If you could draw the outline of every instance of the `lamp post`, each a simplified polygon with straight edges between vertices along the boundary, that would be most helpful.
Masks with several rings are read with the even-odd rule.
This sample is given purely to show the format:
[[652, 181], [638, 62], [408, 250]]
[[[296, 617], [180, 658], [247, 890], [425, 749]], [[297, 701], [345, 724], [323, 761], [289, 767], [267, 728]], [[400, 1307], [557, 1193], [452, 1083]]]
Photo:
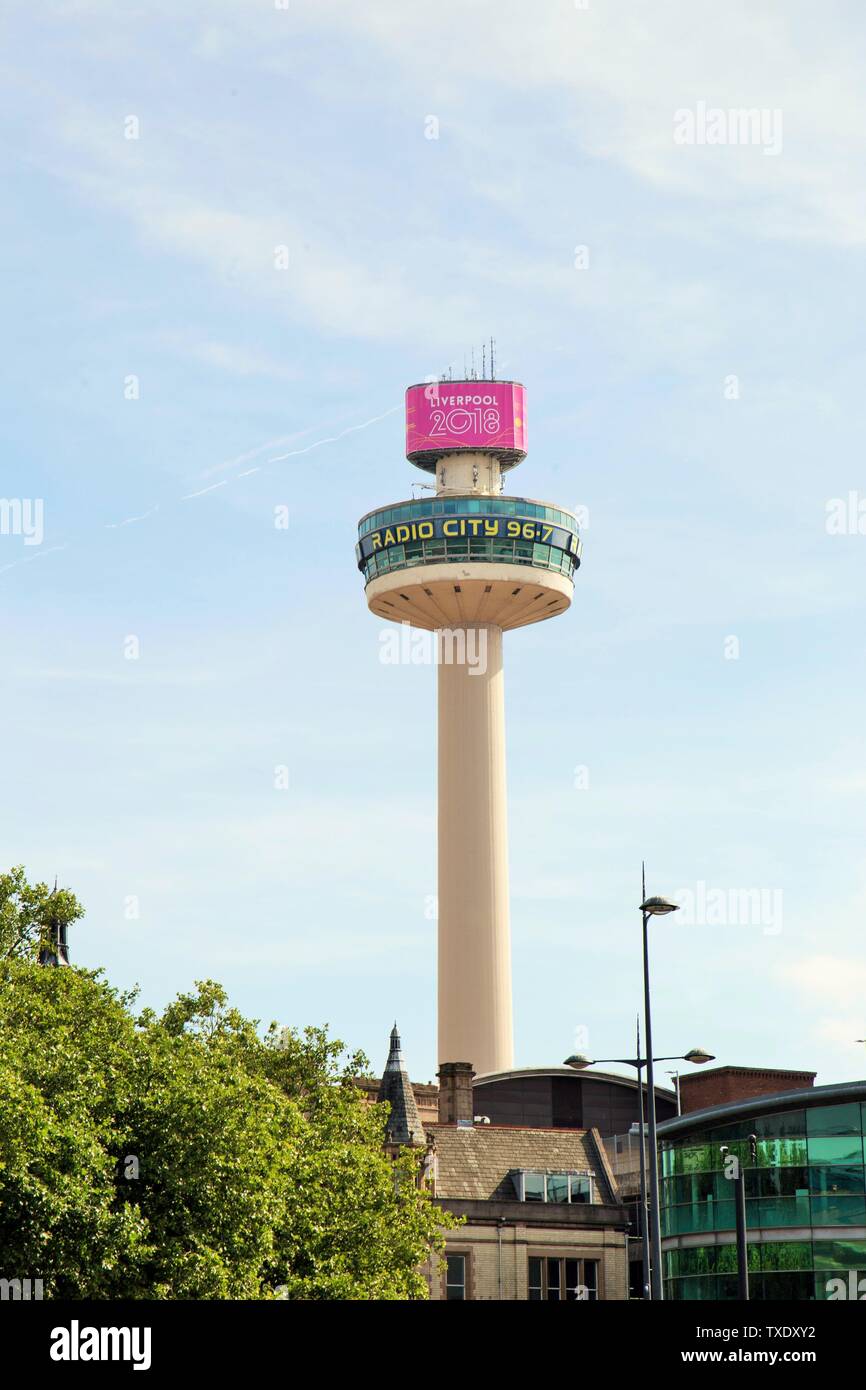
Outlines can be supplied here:
[[[653, 1259], [650, 1258], [650, 1237], [647, 1219], [647, 1193], [645, 1151], [645, 1136], [642, 1069], [650, 1063], [650, 1057], [640, 1057], [639, 1018], [637, 1028], [638, 1056], [631, 1058], [590, 1059], [581, 1054], [573, 1054], [566, 1059], [564, 1064], [576, 1070], [584, 1070], [593, 1065], [608, 1063], [616, 1063], [634, 1067], [638, 1074], [640, 1141], [640, 1192], [643, 1278], [644, 1297], [656, 1297], [655, 1290], [656, 1285], [655, 1270], [659, 1271], [658, 1283], [661, 1284], [661, 1256], [660, 1237], [658, 1243], [658, 1254], [655, 1254], [656, 1244], [653, 1238]], [[687, 1061], [699, 1066], [716, 1059], [702, 1048], [693, 1048], [688, 1053], [673, 1057], [655, 1057], [655, 1063], [670, 1060]], [[658, 1202], [653, 1210], [653, 1236], [658, 1228]], [[654, 1114], [654, 1092], [649, 1102], [650, 1114]]]
[[647, 1201], [646, 1168], [646, 1136], [644, 1112], [644, 1093], [640, 1063], [641, 1048], [640, 1043], [640, 1018], [638, 1013], [636, 1021], [636, 1050], [639, 1109], [639, 1162], [640, 1184], [640, 1222], [642, 1257], [642, 1294], [644, 1299], [650, 1299], [650, 1246]]
[[676, 1093], [677, 1107], [677, 1115], [681, 1116], [680, 1072], [678, 1068], [673, 1070], [669, 1070], [665, 1073], [672, 1077], [674, 1081]]
[[647, 1081], [649, 1108], [650, 1181], [650, 1200], [652, 1215], [652, 1256], [651, 1271], [653, 1299], [661, 1301], [664, 1296], [661, 1263], [661, 1238], [656, 1116], [654, 1080], [648, 944], [648, 922], [650, 917], [667, 915], [677, 910], [676, 905], [661, 897], [646, 897], [645, 886], [645, 868], [642, 863], [642, 899], [641, 903], [645, 1029], [647, 1056]]
[[[734, 1165], [733, 1179], [735, 1187], [734, 1195], [737, 1255], [738, 1289], [738, 1301], [749, 1301], [750, 1297], [748, 1262], [748, 1248], [746, 1204], [745, 1166], [739, 1158], [729, 1155], [729, 1145], [720, 1145], [720, 1152], [723, 1156], [726, 1171], [724, 1176], [728, 1177], [727, 1168], [728, 1162], [732, 1161]], [[753, 1169], [756, 1165], [757, 1157], [756, 1148], [757, 1144], [756, 1135], [752, 1134], [749, 1138], [750, 1152]]]

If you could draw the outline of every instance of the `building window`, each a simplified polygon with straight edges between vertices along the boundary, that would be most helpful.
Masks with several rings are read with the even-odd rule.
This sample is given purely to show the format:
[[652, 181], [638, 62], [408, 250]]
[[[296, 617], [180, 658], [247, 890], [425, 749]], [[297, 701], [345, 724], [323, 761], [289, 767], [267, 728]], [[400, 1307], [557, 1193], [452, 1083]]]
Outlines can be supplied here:
[[556, 1256], [552, 1257], [530, 1256], [528, 1263], [528, 1301], [598, 1301], [598, 1261]]
[[467, 1257], [463, 1254], [447, 1254], [446, 1261], [445, 1296], [448, 1301], [454, 1300], [465, 1301], [467, 1296], [466, 1289], [466, 1267]]
[[560, 1173], [544, 1173], [521, 1170], [513, 1173], [512, 1176], [518, 1200], [563, 1204], [568, 1203], [591, 1203], [593, 1199], [593, 1180], [591, 1174], [570, 1172]]

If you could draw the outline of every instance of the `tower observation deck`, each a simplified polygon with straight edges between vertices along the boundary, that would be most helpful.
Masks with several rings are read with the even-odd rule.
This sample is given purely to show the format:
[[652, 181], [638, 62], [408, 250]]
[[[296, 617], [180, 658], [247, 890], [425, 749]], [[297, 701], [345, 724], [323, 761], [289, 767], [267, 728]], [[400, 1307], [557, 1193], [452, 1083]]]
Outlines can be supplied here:
[[378, 617], [438, 632], [438, 1062], [471, 1062], [477, 1074], [511, 1070], [513, 1058], [504, 717], [503, 632], [558, 615], [570, 606], [581, 547], [575, 515], [553, 504], [501, 494], [506, 473], [526, 458], [526, 389], [518, 382], [473, 379], [412, 385], [406, 391], [406, 453], [409, 460], [436, 479], [433, 496], [381, 506], [361, 518], [355, 557], [365, 580], [367, 605]]

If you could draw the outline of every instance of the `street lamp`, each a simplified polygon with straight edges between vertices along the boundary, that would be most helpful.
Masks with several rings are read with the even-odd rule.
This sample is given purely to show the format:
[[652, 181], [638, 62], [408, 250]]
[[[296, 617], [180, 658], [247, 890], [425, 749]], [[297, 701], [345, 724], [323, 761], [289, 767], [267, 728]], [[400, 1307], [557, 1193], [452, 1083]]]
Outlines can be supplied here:
[[[594, 1065], [618, 1063], [624, 1065], [629, 1065], [641, 1068], [647, 1064], [649, 1058], [589, 1058], [582, 1054], [571, 1054], [562, 1064], [577, 1070], [584, 1070]], [[715, 1060], [715, 1056], [697, 1047], [688, 1053], [675, 1056], [658, 1056], [653, 1059], [656, 1063], [669, 1060], [684, 1060], [699, 1065]]]
[[652, 1217], [652, 1259], [651, 1263], [652, 1297], [657, 1300], [664, 1300], [661, 1261], [661, 1242], [657, 1139], [649, 971], [648, 936], [647, 926], [650, 917], [665, 916], [677, 910], [677, 906], [663, 897], [647, 897], [645, 887], [645, 867], [642, 862], [642, 899], [641, 903], [645, 1029], [647, 1056], [647, 1080], [649, 1112], [650, 1178], [650, 1201]]
[[678, 1068], [674, 1070], [669, 1070], [665, 1073], [674, 1079], [677, 1107], [677, 1115], [681, 1116], [680, 1072]]
[[[742, 1301], [749, 1301], [750, 1297], [748, 1262], [748, 1250], [745, 1171], [744, 1165], [736, 1156], [730, 1156], [734, 1165], [736, 1243], [737, 1247], [738, 1299]], [[750, 1134], [748, 1138], [753, 1169], [757, 1162], [757, 1139], [755, 1134]], [[728, 1144], [720, 1145], [720, 1152], [723, 1157], [726, 1178], [730, 1176], [727, 1171], [730, 1151]]]
[[[651, 1268], [647, 1216], [647, 1195], [645, 1153], [644, 1088], [641, 1073], [643, 1068], [648, 1062], [648, 1058], [640, 1056], [640, 1034], [638, 1017], [637, 1030], [637, 1056], [633, 1058], [590, 1059], [582, 1054], [573, 1054], [566, 1059], [564, 1064], [576, 1070], [583, 1070], [593, 1065], [605, 1063], [615, 1063], [632, 1066], [637, 1070], [638, 1078], [640, 1144], [639, 1150], [642, 1256], [644, 1297], [648, 1295], [651, 1289], [650, 1272]], [[674, 1057], [656, 1057], [653, 1061], [684, 1060], [699, 1066], [716, 1059], [702, 1048], [693, 1048], [688, 1053]], [[654, 1114], [654, 1092], [650, 1111]], [[679, 1087], [677, 1083], [678, 1107], [679, 1112]]]

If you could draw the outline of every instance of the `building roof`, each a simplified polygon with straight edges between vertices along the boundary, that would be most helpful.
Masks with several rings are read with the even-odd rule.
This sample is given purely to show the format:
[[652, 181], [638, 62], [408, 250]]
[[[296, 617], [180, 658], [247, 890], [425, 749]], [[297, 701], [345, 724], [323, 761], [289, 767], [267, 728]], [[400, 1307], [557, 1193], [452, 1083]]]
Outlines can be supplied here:
[[436, 1152], [436, 1197], [466, 1200], [515, 1200], [515, 1189], [510, 1175], [517, 1170], [548, 1172], [578, 1171], [592, 1173], [596, 1180], [593, 1199], [596, 1204], [617, 1204], [620, 1200], [616, 1183], [596, 1131], [516, 1128], [487, 1125], [466, 1126], [434, 1124], [426, 1128], [434, 1136]]
[[[536, 1077], [552, 1077], [619, 1085], [637, 1092], [637, 1076], [586, 1069], [578, 1070], [572, 1067], [562, 1066], [547, 1066], [549, 1067], [523, 1068], [493, 1073], [484, 1073], [476, 1076], [473, 1081], [473, 1091], [490, 1083]], [[657, 1095], [675, 1101], [676, 1091], [667, 1085], [656, 1083], [654, 1089]]]
[[724, 1065], [716, 1067], [702, 1067], [699, 1071], [681, 1074], [680, 1085], [702, 1080], [709, 1076], [723, 1076], [728, 1075], [750, 1077], [809, 1078], [814, 1078], [818, 1073], [805, 1069], [779, 1068], [735, 1065]]
[[390, 1037], [390, 1047], [388, 1059], [379, 1087], [377, 1100], [390, 1103], [390, 1113], [387, 1126], [389, 1142], [396, 1144], [425, 1144], [425, 1130], [420, 1117], [412, 1086], [403, 1060], [400, 1036], [395, 1022]]
[[753, 1115], [771, 1114], [782, 1110], [840, 1104], [852, 1101], [866, 1101], [866, 1080], [782, 1092], [761, 1094], [744, 1099], [689, 1112], [683, 1116], [665, 1121], [658, 1125], [658, 1137], [666, 1139], [678, 1137], [693, 1131], [698, 1132]]

